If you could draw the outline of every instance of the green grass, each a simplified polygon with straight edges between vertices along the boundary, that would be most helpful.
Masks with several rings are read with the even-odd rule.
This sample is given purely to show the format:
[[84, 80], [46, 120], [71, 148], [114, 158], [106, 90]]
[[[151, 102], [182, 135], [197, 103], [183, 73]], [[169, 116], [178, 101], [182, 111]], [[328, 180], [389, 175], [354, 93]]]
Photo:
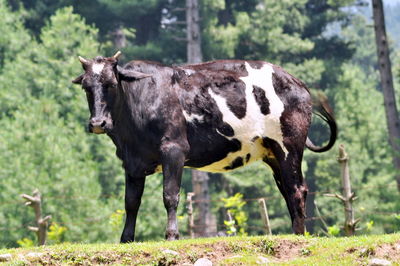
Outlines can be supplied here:
[[[5, 263], [11, 265], [56, 264], [86, 265], [93, 264], [173, 265], [192, 264], [198, 259], [203, 257], [211, 260], [214, 265], [254, 265], [258, 263], [267, 263], [273, 265], [367, 265], [370, 258], [380, 258], [389, 260], [394, 265], [400, 265], [400, 234], [385, 235], [331, 238], [321, 237], [309, 237], [289, 235], [282, 236], [236, 237], [231, 237], [183, 240], [170, 242], [163, 241], [159, 242], [141, 242], [129, 244], [65, 244], [42, 247], [30, 248], [6, 249], [0, 250], [0, 254], [12, 254], [12, 260]], [[40, 253], [40, 257], [29, 257], [32, 252]], [[178, 253], [169, 253], [164, 250], [171, 250]]]

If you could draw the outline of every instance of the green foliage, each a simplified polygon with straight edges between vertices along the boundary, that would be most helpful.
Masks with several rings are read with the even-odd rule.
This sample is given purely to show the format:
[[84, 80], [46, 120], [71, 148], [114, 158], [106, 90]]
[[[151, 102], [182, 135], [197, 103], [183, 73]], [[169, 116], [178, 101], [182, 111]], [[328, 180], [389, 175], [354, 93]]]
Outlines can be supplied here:
[[146, 1], [146, 2], [145, 6], [140, 0], [122, 0], [118, 1], [104, 0], [99, 0], [98, 2], [103, 4], [107, 6], [111, 12], [126, 19], [128, 19], [131, 14], [132, 10], [135, 10], [135, 14], [138, 16], [146, 14], [157, 6], [160, 1], [158, 0], [152, 0]]
[[62, 226], [55, 222], [54, 222], [50, 225], [48, 233], [48, 238], [50, 241], [51, 242], [55, 244], [59, 244], [63, 242], [65, 238], [65, 234], [67, 231], [68, 230], [67, 227]]
[[[78, 144], [82, 138], [85, 138], [85, 133], [77, 128], [70, 128], [57, 116], [57, 105], [51, 100], [35, 100], [31, 99], [31, 106], [22, 108], [14, 113], [14, 119], [2, 119], [3, 127], [0, 133], [1, 142], [0, 147], [6, 151], [5, 157], [2, 157], [0, 174], [5, 177], [1, 182], [5, 192], [0, 197], [11, 198], [30, 191], [34, 188], [38, 188], [45, 197], [44, 212], [49, 213], [58, 221], [65, 223], [70, 230], [68, 235], [70, 240], [75, 239], [82, 233], [91, 230], [89, 224], [84, 224], [84, 220], [88, 218], [87, 214], [102, 216], [96, 199], [100, 192], [100, 187], [96, 179], [95, 163], [90, 162], [89, 145], [74, 146], [70, 143]], [[16, 209], [12, 206], [3, 208], [2, 212], [13, 214], [2, 221], [2, 227], [14, 227], [18, 220], [9, 220], [19, 218], [23, 225], [33, 219], [31, 211], [22, 206]], [[17, 237], [16, 233], [24, 235], [22, 231], [17, 232], [10, 230], [1, 237]], [[58, 212], [59, 206], [63, 206], [62, 212]], [[83, 223], [82, 225], [73, 225], [69, 223]]]
[[276, 241], [269, 239], [262, 239], [260, 242], [260, 248], [261, 252], [262, 252], [269, 255], [274, 255], [276, 251], [277, 247]]
[[327, 228], [328, 232], [327, 232], [329, 236], [331, 236], [335, 237], [339, 236], [340, 232], [340, 227], [336, 225], [332, 225], [334, 226], [330, 226]]
[[23, 16], [23, 12], [17, 12], [11, 13], [10, 9], [6, 4], [6, 0], [0, 0], [0, 59], [0, 67], [2, 67], [5, 62], [10, 60], [27, 45], [32, 40], [27, 31], [24, 27], [22, 18]]
[[[94, 225], [89, 221], [95, 217], [101, 217], [108, 212], [108, 203], [99, 201], [102, 189], [98, 181], [99, 171], [98, 163], [93, 160], [91, 136], [84, 132], [83, 116], [87, 111], [85, 100], [79, 89], [73, 88], [70, 81], [72, 77], [79, 74], [80, 68], [76, 55], [81, 53], [89, 55], [97, 54], [99, 45], [96, 39], [96, 30], [84, 24], [84, 21], [69, 8], [58, 10], [43, 29], [38, 42], [32, 41], [13, 57], [13, 61], [6, 61], [0, 76], [0, 94], [5, 95], [5, 101], [0, 102], [0, 107], [2, 111], [0, 137], [0, 147], [4, 152], [0, 160], [0, 187], [2, 191], [0, 201], [16, 198], [20, 193], [28, 193], [37, 187], [44, 196], [44, 213], [52, 214], [54, 219], [65, 224], [68, 230], [64, 240], [71, 241], [107, 241], [107, 227], [99, 223]], [[0, 243], [12, 246], [25, 235], [25, 230], [12, 229], [30, 223], [33, 217], [32, 212], [21, 205], [17, 208], [12, 204], [2, 207], [0, 211], [2, 232], [0, 236]], [[110, 147], [108, 140], [102, 139], [103, 147]], [[82, 239], [81, 235], [85, 235], [86, 240]]]
[[236, 235], [237, 231], [236, 227], [235, 226], [236, 223], [235, 220], [230, 220], [232, 221], [224, 221], [224, 225], [226, 226], [226, 231], [228, 235], [233, 236], [231, 235]]
[[111, 214], [109, 222], [113, 229], [120, 230], [121, 227], [123, 223], [123, 217], [126, 211], [119, 209], [117, 210]]
[[17, 243], [20, 247], [25, 248], [29, 248], [34, 246], [34, 241], [28, 238], [24, 238], [22, 239], [17, 241]]
[[368, 232], [372, 231], [372, 229], [374, 225], [374, 221], [370, 220], [372, 221], [370, 221], [365, 224], [366, 226], [366, 231]]
[[[224, 223], [227, 227], [227, 231], [230, 235], [238, 233], [238, 235], [244, 236], [247, 235], [246, 230], [247, 224], [247, 220], [248, 218], [246, 214], [243, 210], [243, 206], [247, 203], [243, 200], [243, 194], [239, 193], [237, 193], [233, 196], [228, 198], [222, 198], [223, 203], [224, 201], [224, 206], [231, 215], [234, 220], [235, 221], [224, 221]], [[235, 226], [236, 222], [239, 229], [240, 230], [236, 230]]]

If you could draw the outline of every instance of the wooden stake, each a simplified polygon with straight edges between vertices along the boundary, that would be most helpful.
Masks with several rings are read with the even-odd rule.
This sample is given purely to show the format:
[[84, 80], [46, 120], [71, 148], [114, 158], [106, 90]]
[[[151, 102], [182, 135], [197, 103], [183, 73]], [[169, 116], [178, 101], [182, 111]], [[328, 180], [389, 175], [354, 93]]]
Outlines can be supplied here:
[[339, 147], [339, 154], [338, 161], [341, 166], [341, 175], [342, 179], [343, 195], [336, 194], [324, 194], [330, 197], [335, 197], [341, 200], [344, 206], [345, 214], [345, 218], [344, 229], [346, 236], [350, 236], [354, 235], [355, 231], [356, 225], [361, 219], [354, 219], [354, 211], [352, 207], [352, 202], [357, 198], [353, 192], [351, 192], [351, 186], [348, 161], [349, 159], [347, 154], [345, 151], [344, 145], [340, 144]]
[[28, 229], [35, 232], [37, 234], [38, 240], [38, 245], [45, 245], [47, 236], [47, 232], [48, 222], [51, 218], [50, 214], [42, 219], [41, 200], [41, 195], [39, 191], [40, 190], [35, 189], [33, 192], [33, 196], [28, 195], [26, 194], [22, 194], [21, 197], [26, 200], [25, 205], [33, 208], [35, 212], [35, 217], [36, 227], [28, 226]]
[[192, 199], [195, 194], [193, 192], [189, 192], [187, 195], [187, 201], [188, 219], [188, 229], [190, 237], [190, 238], [194, 238], [194, 226], [193, 209], [193, 201]]
[[260, 208], [260, 213], [264, 224], [265, 230], [268, 235], [272, 235], [269, 219], [266, 203], [264, 198], [262, 198], [258, 200], [258, 201]]
[[348, 155], [345, 151], [344, 145], [339, 145], [339, 154], [338, 161], [341, 165], [341, 171], [343, 191], [343, 197], [342, 201], [344, 205], [345, 213], [345, 221], [344, 228], [346, 236], [350, 236], [354, 235], [356, 225], [360, 220], [354, 220], [354, 211], [352, 206], [352, 202], [356, 199], [354, 192], [351, 191], [351, 186], [348, 159], [349, 161]]

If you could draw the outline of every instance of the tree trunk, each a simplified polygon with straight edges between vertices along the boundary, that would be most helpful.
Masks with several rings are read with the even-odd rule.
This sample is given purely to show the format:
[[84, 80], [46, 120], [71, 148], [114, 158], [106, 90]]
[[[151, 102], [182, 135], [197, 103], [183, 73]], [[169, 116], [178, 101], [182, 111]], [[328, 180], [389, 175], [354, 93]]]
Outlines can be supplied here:
[[[208, 183], [209, 177], [208, 173], [192, 170], [192, 180], [193, 190], [196, 204], [195, 205], [199, 211], [198, 212], [198, 216], [195, 220], [195, 236], [200, 237], [206, 237], [211, 236], [216, 233], [215, 218], [211, 213], [210, 206], [209, 186]], [[186, 17], [187, 49], [187, 63], [198, 63], [202, 61], [201, 41], [199, 7], [198, 0], [186, 0]]]
[[373, 12], [373, 16], [375, 27], [376, 44], [377, 48], [378, 62], [381, 79], [381, 84], [384, 98], [384, 102], [390, 145], [393, 150], [393, 163], [396, 170], [396, 178], [398, 190], [400, 193], [400, 120], [396, 104], [390, 58], [389, 57], [389, 51], [386, 33], [382, 0], [372, 0]]
[[123, 30], [123, 26], [121, 25], [119, 25], [112, 33], [114, 47], [118, 50], [122, 48], [126, 47], [127, 43], [126, 35], [125, 34]]
[[195, 220], [194, 233], [195, 237], [208, 237], [216, 235], [216, 221], [215, 216], [211, 214], [210, 207], [210, 199], [208, 182], [209, 178], [208, 174], [200, 171], [192, 170], [192, 179], [193, 191], [195, 195], [195, 199], [197, 210], [197, 216]]
[[202, 61], [201, 41], [200, 24], [199, 11], [199, 7], [198, 0], [186, 0], [186, 14], [187, 36], [187, 63], [198, 63]]

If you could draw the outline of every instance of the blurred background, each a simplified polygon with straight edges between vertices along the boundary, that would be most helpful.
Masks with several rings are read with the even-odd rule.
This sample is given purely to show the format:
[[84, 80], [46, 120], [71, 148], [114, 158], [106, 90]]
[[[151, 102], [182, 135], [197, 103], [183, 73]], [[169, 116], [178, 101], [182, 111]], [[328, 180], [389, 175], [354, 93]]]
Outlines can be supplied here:
[[[174, 65], [218, 59], [233, 59], [264, 60], [281, 66], [306, 83], [313, 92], [321, 91], [326, 94], [334, 110], [339, 128], [338, 144], [344, 144], [349, 157], [352, 189], [358, 197], [354, 204], [355, 217], [359, 219], [357, 234], [393, 233], [400, 230], [400, 201], [396, 178], [399, 174], [393, 163], [394, 152], [390, 145], [379, 71], [371, 2], [359, 0], [201, 0], [190, 8], [191, 14], [187, 20], [188, 1], [178, 0], [58, 0], [0, 0], [0, 248], [35, 245], [36, 235], [26, 227], [34, 224], [34, 212], [23, 204], [20, 194], [39, 189], [42, 195], [42, 212], [51, 215], [48, 243], [73, 242], [118, 242], [122, 229], [124, 214], [124, 175], [121, 163], [115, 156], [115, 147], [106, 135], [96, 136], [87, 133], [86, 128], [89, 113], [84, 92], [70, 81], [83, 72], [77, 57], [111, 56], [119, 49], [123, 53], [121, 63], [136, 59], [146, 59]], [[285, 203], [274, 182], [271, 169], [257, 163], [230, 173], [204, 175], [185, 169], [179, 211], [180, 232], [183, 238], [189, 237], [186, 193], [198, 191], [193, 202], [195, 236], [238, 234], [259, 235], [265, 233], [257, 199], [265, 198], [273, 234], [291, 233], [291, 222]], [[325, 154], [316, 154], [306, 150], [303, 171], [309, 185], [307, 230], [310, 234], [335, 236], [343, 234], [344, 212], [342, 202], [323, 193], [341, 193], [341, 177], [337, 145]], [[163, 239], [166, 219], [161, 190], [162, 176], [157, 174], [148, 177], [136, 228], [138, 241]], [[400, 92], [400, 1], [384, 0], [384, 7], [397, 106]], [[314, 119], [309, 137], [320, 145], [329, 138], [329, 131], [320, 120]], [[229, 222], [228, 209], [234, 222]]]

